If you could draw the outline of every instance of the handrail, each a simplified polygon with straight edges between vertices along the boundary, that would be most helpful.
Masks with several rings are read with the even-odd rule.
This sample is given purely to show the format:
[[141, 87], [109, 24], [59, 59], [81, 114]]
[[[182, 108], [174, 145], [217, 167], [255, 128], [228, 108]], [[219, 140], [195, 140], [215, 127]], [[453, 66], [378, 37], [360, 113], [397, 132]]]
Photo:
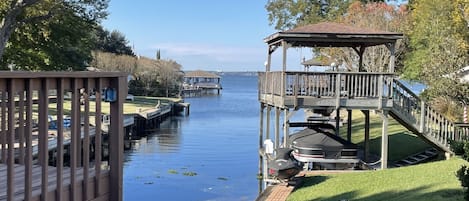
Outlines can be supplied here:
[[[60, 200], [67, 190], [71, 198], [75, 199], [79, 198], [90, 200], [103, 196], [109, 196], [111, 200], [122, 200], [123, 116], [123, 103], [127, 92], [126, 73], [76, 72], [0, 72], [0, 78], [0, 166], [6, 167], [7, 174], [5, 186], [1, 187], [2, 193], [6, 193], [6, 200], [13, 200], [20, 199], [30, 200], [38, 196], [35, 192], [39, 185], [41, 200]], [[109, 171], [100, 171], [103, 166], [101, 162], [102, 146], [100, 129], [96, 129], [90, 126], [88, 118], [84, 119], [84, 125], [81, 124], [81, 117], [93, 117], [98, 120], [101, 114], [102, 90], [106, 88], [115, 90], [115, 98], [110, 101], [111, 115], [111, 131], [109, 135]], [[100, 176], [109, 173], [109, 192], [102, 192], [99, 187], [105, 180]], [[63, 115], [71, 115], [71, 128], [65, 128]], [[96, 103], [94, 107], [90, 107], [89, 95], [96, 94]], [[57, 128], [50, 127], [50, 116], [55, 116]], [[42, 173], [40, 183], [36, 180], [38, 172]], [[24, 171], [18, 171], [18, 165], [25, 165]], [[92, 175], [96, 186], [89, 186]], [[54, 99], [50, 98], [51, 93], [58, 96]], [[67, 94], [71, 94], [70, 100], [65, 100]], [[69, 183], [65, 183], [65, 177], [70, 177]], [[19, 180], [25, 185], [19, 186]], [[65, 114], [68, 110], [72, 114]], [[54, 182], [50, 178], [56, 178]], [[98, 126], [100, 121], [96, 121]], [[36, 163], [35, 158], [39, 159]]]
[[456, 134], [457, 126], [451, 121], [439, 113], [427, 104], [408, 88], [402, 84], [399, 80], [395, 79], [393, 82], [393, 109], [397, 115], [415, 130], [431, 141], [437, 144], [444, 149], [449, 150], [449, 146], [448, 142], [451, 140], [458, 140], [459, 137]]
[[[277, 96], [298, 98], [300, 96], [324, 97], [339, 98], [358, 98], [362, 97], [367, 98], [391, 98], [391, 87], [386, 80], [390, 80], [394, 77], [393, 73], [358, 72], [312, 72], [290, 71], [285, 72], [279, 71], [274, 72], [259, 72], [259, 95], [262, 94]], [[279, 80], [285, 80], [284, 85]]]
[[455, 140], [461, 141], [464, 140], [469, 140], [469, 123], [454, 123], [456, 129], [455, 132]]

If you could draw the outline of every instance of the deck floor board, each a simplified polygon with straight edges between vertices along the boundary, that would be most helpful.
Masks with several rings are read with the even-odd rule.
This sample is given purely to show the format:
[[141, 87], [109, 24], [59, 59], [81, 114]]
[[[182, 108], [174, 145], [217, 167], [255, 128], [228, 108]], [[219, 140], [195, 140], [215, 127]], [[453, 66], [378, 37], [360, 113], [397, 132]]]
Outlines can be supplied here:
[[[14, 188], [15, 200], [23, 200], [24, 196], [24, 191], [25, 166], [16, 164], [14, 166], [15, 171], [14, 180]], [[41, 193], [41, 174], [42, 176], [41, 166], [33, 165], [32, 176], [32, 197], [39, 197]], [[56, 188], [56, 179], [57, 169], [56, 167], [48, 166], [48, 193], [55, 192]], [[63, 172], [63, 191], [69, 191], [70, 181], [70, 176], [71, 169], [68, 167], [64, 167]], [[2, 179], [0, 182], [0, 201], [7, 200], [7, 179]], [[80, 189], [83, 186], [78, 184], [83, 184], [83, 168], [77, 168], [77, 185]], [[3, 164], [0, 164], [0, 178], [6, 178], [7, 176], [7, 165]], [[89, 179], [94, 180], [95, 173], [95, 169], [89, 169]], [[101, 170], [102, 175], [107, 175], [105, 170]]]

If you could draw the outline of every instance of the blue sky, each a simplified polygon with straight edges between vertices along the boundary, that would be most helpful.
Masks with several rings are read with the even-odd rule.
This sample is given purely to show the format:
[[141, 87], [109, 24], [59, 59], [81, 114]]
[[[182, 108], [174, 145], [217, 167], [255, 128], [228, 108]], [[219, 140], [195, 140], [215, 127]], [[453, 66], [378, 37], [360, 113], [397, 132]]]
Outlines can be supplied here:
[[[103, 24], [106, 29], [121, 31], [134, 47], [136, 54], [154, 58], [157, 50], [159, 48], [163, 59], [173, 59], [182, 65], [184, 70], [196, 70], [194, 69], [233, 71], [256, 71], [264, 69], [264, 63], [267, 57], [267, 45], [262, 41], [265, 37], [277, 31], [269, 25], [267, 13], [265, 9], [266, 0], [133, 0], [111, 0], [108, 10], [110, 14]], [[300, 56], [293, 56], [293, 63], [299, 67]], [[306, 50], [293, 50], [297, 55]], [[277, 60], [279, 65], [281, 57], [277, 56], [273, 60]]]

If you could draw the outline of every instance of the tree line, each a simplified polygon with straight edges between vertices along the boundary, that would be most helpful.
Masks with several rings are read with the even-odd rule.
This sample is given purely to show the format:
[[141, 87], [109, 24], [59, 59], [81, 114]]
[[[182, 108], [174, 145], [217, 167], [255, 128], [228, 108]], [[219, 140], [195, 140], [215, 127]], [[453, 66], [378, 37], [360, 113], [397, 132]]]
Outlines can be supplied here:
[[181, 65], [172, 60], [162, 60], [158, 51], [158, 58], [154, 59], [136, 56], [124, 35], [117, 30], [109, 31], [103, 28], [100, 24], [101, 20], [106, 19], [109, 0], [1, 0], [0, 5], [0, 70], [41, 71], [81, 71], [89, 67], [103, 71], [114, 71], [127, 72], [132, 76], [133, 80], [129, 82], [129, 92], [135, 95], [156, 96], [171, 96], [178, 95], [180, 82], [182, 82]]
[[[462, 107], [469, 104], [469, 84], [460, 82], [453, 76], [455, 72], [469, 65], [469, 0], [409, 0], [404, 2], [399, 0], [303, 0], [269, 0], [266, 5], [270, 24], [279, 30], [285, 30], [298, 26], [326, 21], [338, 22], [360, 27], [378, 30], [404, 33], [404, 39], [397, 42], [396, 47], [396, 72], [398, 76], [413, 81], [422, 82], [428, 87], [420, 96], [429, 102], [439, 111], [453, 121], [462, 121]], [[351, 71], [386, 72], [389, 61], [389, 53], [385, 46], [366, 48], [364, 55], [363, 69], [357, 69], [359, 57], [351, 48], [314, 48], [311, 54], [325, 60], [332, 60]]]

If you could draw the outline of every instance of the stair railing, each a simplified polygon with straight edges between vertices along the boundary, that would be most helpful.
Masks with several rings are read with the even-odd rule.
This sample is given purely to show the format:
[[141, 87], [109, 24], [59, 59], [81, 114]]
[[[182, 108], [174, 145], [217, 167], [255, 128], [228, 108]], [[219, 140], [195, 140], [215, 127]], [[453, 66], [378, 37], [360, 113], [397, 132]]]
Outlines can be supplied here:
[[421, 134], [425, 136], [432, 141], [440, 144], [447, 148], [449, 147], [448, 140], [460, 140], [456, 138], [462, 136], [467, 136], [467, 130], [465, 134], [463, 129], [461, 135], [455, 136], [456, 127], [454, 123], [446, 118], [431, 107], [422, 100], [414, 93], [400, 82], [401, 81], [395, 79], [393, 82], [393, 108], [406, 122], [414, 127]]

